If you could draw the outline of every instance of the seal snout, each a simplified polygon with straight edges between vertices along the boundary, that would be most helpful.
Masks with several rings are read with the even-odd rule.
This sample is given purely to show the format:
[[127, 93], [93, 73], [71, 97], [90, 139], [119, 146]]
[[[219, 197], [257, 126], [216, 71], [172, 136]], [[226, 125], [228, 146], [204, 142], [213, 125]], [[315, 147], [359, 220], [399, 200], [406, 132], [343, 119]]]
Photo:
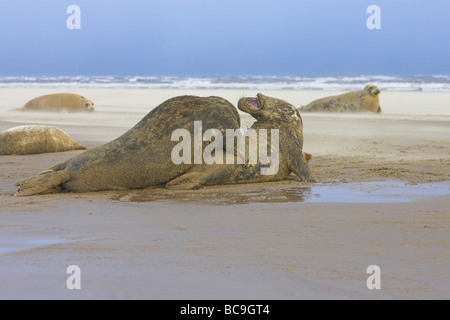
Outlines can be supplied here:
[[259, 95], [259, 93], [257, 97], [244, 97], [240, 99], [238, 103], [238, 108], [242, 111], [249, 113], [248, 112], [260, 111], [263, 107], [263, 100], [262, 102]]
[[86, 111], [90, 112], [94, 111], [94, 105], [92, 101], [89, 101], [85, 103], [85, 107]]
[[370, 84], [365, 87], [365, 91], [369, 93], [371, 96], [375, 96], [379, 94], [381, 91], [374, 85]]

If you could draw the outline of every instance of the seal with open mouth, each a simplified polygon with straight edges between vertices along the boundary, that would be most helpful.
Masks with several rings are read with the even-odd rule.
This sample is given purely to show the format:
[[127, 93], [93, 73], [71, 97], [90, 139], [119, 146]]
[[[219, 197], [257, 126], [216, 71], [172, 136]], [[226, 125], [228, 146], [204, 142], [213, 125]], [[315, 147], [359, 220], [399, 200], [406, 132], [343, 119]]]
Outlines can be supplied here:
[[[259, 93], [256, 98], [241, 98], [238, 103], [238, 108], [254, 117], [257, 121], [251, 127], [258, 135], [258, 141], [261, 137], [260, 133], [262, 128], [268, 131], [277, 130], [279, 139], [278, 146], [271, 145], [273, 139], [267, 139], [267, 150], [277, 151], [277, 171], [273, 174], [262, 174], [261, 169], [263, 165], [260, 161], [253, 166], [233, 164], [213, 164], [208, 166], [202, 165], [197, 165], [188, 170], [185, 174], [169, 182], [165, 187], [171, 189], [195, 189], [207, 185], [253, 183], [283, 180], [292, 173], [298, 176], [302, 181], [309, 182], [318, 181], [312, 176], [308, 163], [311, 155], [302, 152], [303, 146], [303, 125], [301, 117], [297, 109], [289, 103], [283, 100], [266, 96]], [[260, 144], [255, 146], [247, 143], [247, 148], [259, 148]]]
[[381, 113], [381, 108], [379, 104], [379, 95], [380, 91], [374, 84], [369, 84], [363, 90], [350, 92], [343, 94], [319, 99], [312, 102], [305, 106], [303, 106], [298, 110], [301, 112], [360, 112]]

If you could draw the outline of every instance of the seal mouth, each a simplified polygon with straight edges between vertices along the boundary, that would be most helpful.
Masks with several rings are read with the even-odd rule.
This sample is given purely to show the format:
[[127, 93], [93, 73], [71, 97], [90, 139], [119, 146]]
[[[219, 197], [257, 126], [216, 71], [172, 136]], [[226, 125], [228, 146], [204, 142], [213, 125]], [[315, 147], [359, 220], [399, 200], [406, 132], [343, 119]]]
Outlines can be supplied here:
[[261, 110], [262, 107], [261, 106], [260, 102], [258, 98], [249, 98], [250, 102], [249, 108], [256, 111]]
[[243, 97], [239, 100], [238, 105], [238, 109], [244, 112], [250, 113], [250, 114], [254, 113], [259, 112], [265, 107], [265, 101], [264, 99], [265, 97], [258, 93], [256, 97]]

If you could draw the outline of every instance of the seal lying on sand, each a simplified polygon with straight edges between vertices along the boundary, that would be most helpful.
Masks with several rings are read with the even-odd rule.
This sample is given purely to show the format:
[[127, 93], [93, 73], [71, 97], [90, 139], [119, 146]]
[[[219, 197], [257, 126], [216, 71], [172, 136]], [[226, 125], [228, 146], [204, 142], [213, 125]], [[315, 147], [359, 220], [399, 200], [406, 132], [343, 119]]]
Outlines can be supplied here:
[[181, 175], [195, 164], [174, 164], [171, 159], [171, 152], [176, 143], [170, 139], [174, 129], [186, 129], [193, 135], [193, 121], [202, 121], [203, 129], [217, 128], [225, 133], [225, 129], [238, 129], [240, 125], [239, 115], [235, 107], [226, 100], [218, 97], [211, 97], [205, 98], [189, 96], [171, 98], [155, 108], [131, 129], [118, 138], [104, 145], [87, 151], [37, 176], [20, 183], [19, 196], [49, 193], [64, 190], [75, 192], [87, 192], [105, 190], [139, 189], [163, 184]]
[[86, 148], [76, 142], [65, 133], [58, 128], [46, 126], [23, 126], [12, 128], [0, 133], [0, 155], [19, 155], [36, 154], [58, 152], [62, 152], [74, 150], [84, 150]]
[[312, 102], [306, 106], [302, 106], [298, 111], [305, 112], [364, 112], [381, 113], [381, 108], [379, 104], [379, 95], [380, 91], [374, 84], [370, 84], [360, 91], [355, 91], [339, 95], [319, 99]]
[[[262, 129], [271, 130], [278, 130], [279, 142], [277, 146], [272, 145], [272, 139], [267, 139], [267, 150], [278, 152], [276, 162], [277, 170], [272, 174], [261, 174], [263, 165], [260, 161], [253, 166], [243, 165], [226, 165], [218, 164], [193, 166], [189, 171], [166, 184], [166, 188], [173, 189], [194, 189], [208, 185], [232, 184], [266, 182], [283, 180], [292, 173], [296, 174], [302, 181], [316, 182], [315, 178], [311, 175], [308, 163], [311, 158], [311, 154], [303, 153], [303, 125], [301, 117], [295, 107], [285, 101], [258, 94], [256, 98], [243, 98], [239, 100], [238, 109], [251, 115], [257, 120], [250, 129], [254, 129], [258, 133]], [[258, 134], [258, 142], [266, 140]], [[253, 146], [247, 145], [247, 150]], [[258, 144], [255, 148], [262, 146]]]
[[76, 94], [70, 93], [60, 93], [56, 94], [51, 94], [38, 97], [31, 100], [24, 105], [23, 108], [16, 110], [29, 111], [40, 111], [63, 112], [91, 112], [94, 110], [94, 106], [93, 102], [89, 100], [82, 96]]
[[188, 96], [172, 98], [155, 108], [134, 127], [114, 141], [79, 155], [36, 176], [18, 183], [19, 188], [17, 196], [23, 196], [56, 192], [64, 190], [75, 192], [85, 192], [105, 190], [136, 189], [162, 185], [172, 189], [194, 189], [204, 185], [212, 185], [272, 181], [285, 179], [292, 171], [303, 180], [313, 180], [302, 153], [303, 138], [302, 133], [302, 122], [298, 111], [287, 102], [259, 94], [257, 98], [242, 98], [239, 102], [240, 110], [249, 113], [258, 120], [251, 128], [279, 129], [280, 149], [278, 171], [272, 175], [261, 175], [261, 163], [251, 166], [240, 164], [174, 164], [170, 155], [176, 143], [170, 139], [172, 134], [176, 129], [186, 129], [192, 135], [194, 121], [201, 121], [204, 129], [214, 128], [226, 133], [227, 129], [240, 129], [240, 120], [237, 111], [228, 101], [217, 97], [204, 98]]

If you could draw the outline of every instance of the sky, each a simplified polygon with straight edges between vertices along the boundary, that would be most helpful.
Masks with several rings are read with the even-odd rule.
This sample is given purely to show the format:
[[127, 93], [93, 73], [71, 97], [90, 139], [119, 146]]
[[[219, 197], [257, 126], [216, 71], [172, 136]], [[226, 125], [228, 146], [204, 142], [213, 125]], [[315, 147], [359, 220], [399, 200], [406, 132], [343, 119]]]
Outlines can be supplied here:
[[[424, 75], [450, 75], [450, 1], [440, 0], [205, 0], [0, 0], [0, 76], [140, 75], [145, 76], [239, 76], [262, 75], [289, 76]], [[80, 29], [69, 29], [66, 21], [74, 16], [66, 10], [72, 4], [80, 8]], [[374, 12], [366, 13], [370, 5], [379, 6], [379, 29], [368, 29], [367, 22]]]

